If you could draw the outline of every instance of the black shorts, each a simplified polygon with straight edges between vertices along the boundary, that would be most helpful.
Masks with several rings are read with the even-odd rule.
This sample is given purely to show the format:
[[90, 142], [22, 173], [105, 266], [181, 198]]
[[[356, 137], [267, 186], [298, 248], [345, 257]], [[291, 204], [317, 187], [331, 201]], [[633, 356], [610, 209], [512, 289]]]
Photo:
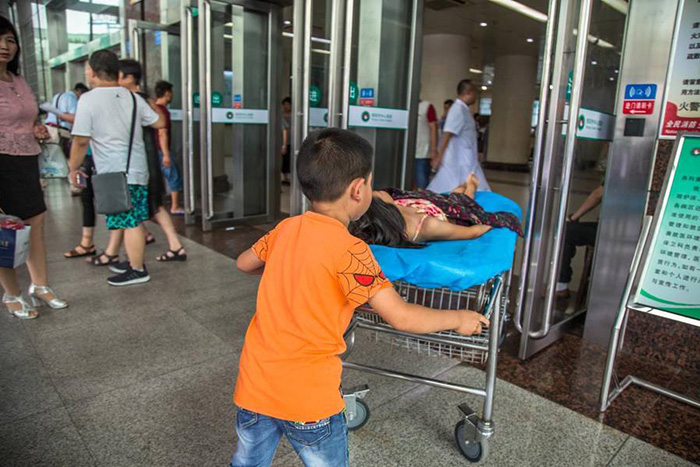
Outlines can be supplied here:
[[44, 196], [40, 181], [39, 172], [38, 156], [19, 156], [0, 154], [0, 208], [6, 214], [15, 216], [25, 220], [38, 215], [46, 211]]

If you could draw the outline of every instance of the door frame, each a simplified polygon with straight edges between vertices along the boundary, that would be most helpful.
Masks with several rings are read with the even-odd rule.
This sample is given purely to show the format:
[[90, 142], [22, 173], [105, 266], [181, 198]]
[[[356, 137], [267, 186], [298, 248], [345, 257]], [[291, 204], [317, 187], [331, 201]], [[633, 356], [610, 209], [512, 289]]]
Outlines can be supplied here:
[[[234, 225], [242, 222], [251, 223], [265, 223], [277, 218], [279, 214], [279, 161], [278, 152], [281, 142], [278, 118], [280, 107], [278, 96], [277, 75], [281, 31], [279, 6], [255, 0], [198, 0], [198, 53], [200, 104], [199, 108], [201, 183], [201, 223], [204, 231], [209, 231], [216, 227]], [[268, 25], [267, 38], [268, 57], [267, 64], [267, 107], [268, 111], [267, 134], [267, 148], [266, 213], [252, 216], [238, 215], [223, 219], [215, 219], [213, 183], [212, 114], [211, 100], [212, 96], [211, 73], [211, 6], [213, 2], [237, 6], [267, 14]], [[184, 112], [184, 102], [187, 100], [183, 98], [183, 116], [194, 116], [188, 105], [188, 112]]]

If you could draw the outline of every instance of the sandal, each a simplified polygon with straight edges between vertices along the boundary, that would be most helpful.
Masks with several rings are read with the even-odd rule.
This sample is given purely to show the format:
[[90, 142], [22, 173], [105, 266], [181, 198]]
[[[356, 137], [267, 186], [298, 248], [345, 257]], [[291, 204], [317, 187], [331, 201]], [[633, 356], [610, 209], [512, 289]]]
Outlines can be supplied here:
[[154, 243], [155, 243], [156, 240], [154, 236], [153, 235], [149, 233], [146, 237], [146, 245], [148, 245]]
[[[96, 249], [94, 244], [86, 247], [81, 243], [69, 252], [63, 254], [66, 259], [80, 258], [81, 257], [92, 256], [96, 254]], [[82, 248], [82, 252], [78, 250]]]
[[[90, 260], [87, 261], [94, 266], [108, 266], [119, 262], [119, 255], [109, 255], [103, 252], [96, 256]], [[107, 260], [105, 263], [101, 258], [106, 258]]]
[[184, 251], [184, 247], [179, 248], [181, 249], [175, 250], [169, 250], [165, 253], [156, 258], [157, 260], [162, 262], [181, 261], [186, 261], [188, 255]]

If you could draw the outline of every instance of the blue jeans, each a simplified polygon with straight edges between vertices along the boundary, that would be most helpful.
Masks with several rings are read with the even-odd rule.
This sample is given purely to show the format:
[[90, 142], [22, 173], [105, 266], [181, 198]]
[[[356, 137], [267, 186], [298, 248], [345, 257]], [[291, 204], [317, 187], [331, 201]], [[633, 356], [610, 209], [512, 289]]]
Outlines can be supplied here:
[[236, 424], [238, 444], [229, 467], [241, 467], [270, 466], [283, 433], [307, 467], [349, 467], [347, 420], [343, 412], [312, 424], [300, 424], [270, 417], [243, 409], [238, 409]]
[[423, 189], [427, 187], [429, 183], [429, 179], [431, 168], [430, 159], [415, 159], [414, 166], [414, 184], [417, 189]]
[[164, 176], [167, 182], [170, 192], [178, 192], [183, 190], [183, 184], [182, 179], [179, 168], [176, 163], [171, 154], [171, 163], [169, 167], [163, 166], [163, 153], [159, 149], [159, 158], [161, 165], [161, 169]]

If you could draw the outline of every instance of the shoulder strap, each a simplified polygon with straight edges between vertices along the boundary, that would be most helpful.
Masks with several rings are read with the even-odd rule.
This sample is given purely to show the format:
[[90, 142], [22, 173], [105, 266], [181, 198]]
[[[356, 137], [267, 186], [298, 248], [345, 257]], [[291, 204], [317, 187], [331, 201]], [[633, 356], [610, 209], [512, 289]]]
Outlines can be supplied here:
[[[62, 92], [57, 95], [55, 104], [54, 104], [56, 108], [60, 110], [59, 106], [60, 100], [64, 93], [65, 92]], [[62, 121], [58, 115], [56, 116], [57, 122], [60, 126], [61, 121]]]
[[135, 96], [133, 92], [130, 92], [132, 98], [133, 104], [132, 119], [131, 124], [129, 141], [127, 162], [126, 169], [126, 173], [128, 177], [128, 174], [130, 163], [135, 127], [136, 120], [137, 114], [137, 101]]

